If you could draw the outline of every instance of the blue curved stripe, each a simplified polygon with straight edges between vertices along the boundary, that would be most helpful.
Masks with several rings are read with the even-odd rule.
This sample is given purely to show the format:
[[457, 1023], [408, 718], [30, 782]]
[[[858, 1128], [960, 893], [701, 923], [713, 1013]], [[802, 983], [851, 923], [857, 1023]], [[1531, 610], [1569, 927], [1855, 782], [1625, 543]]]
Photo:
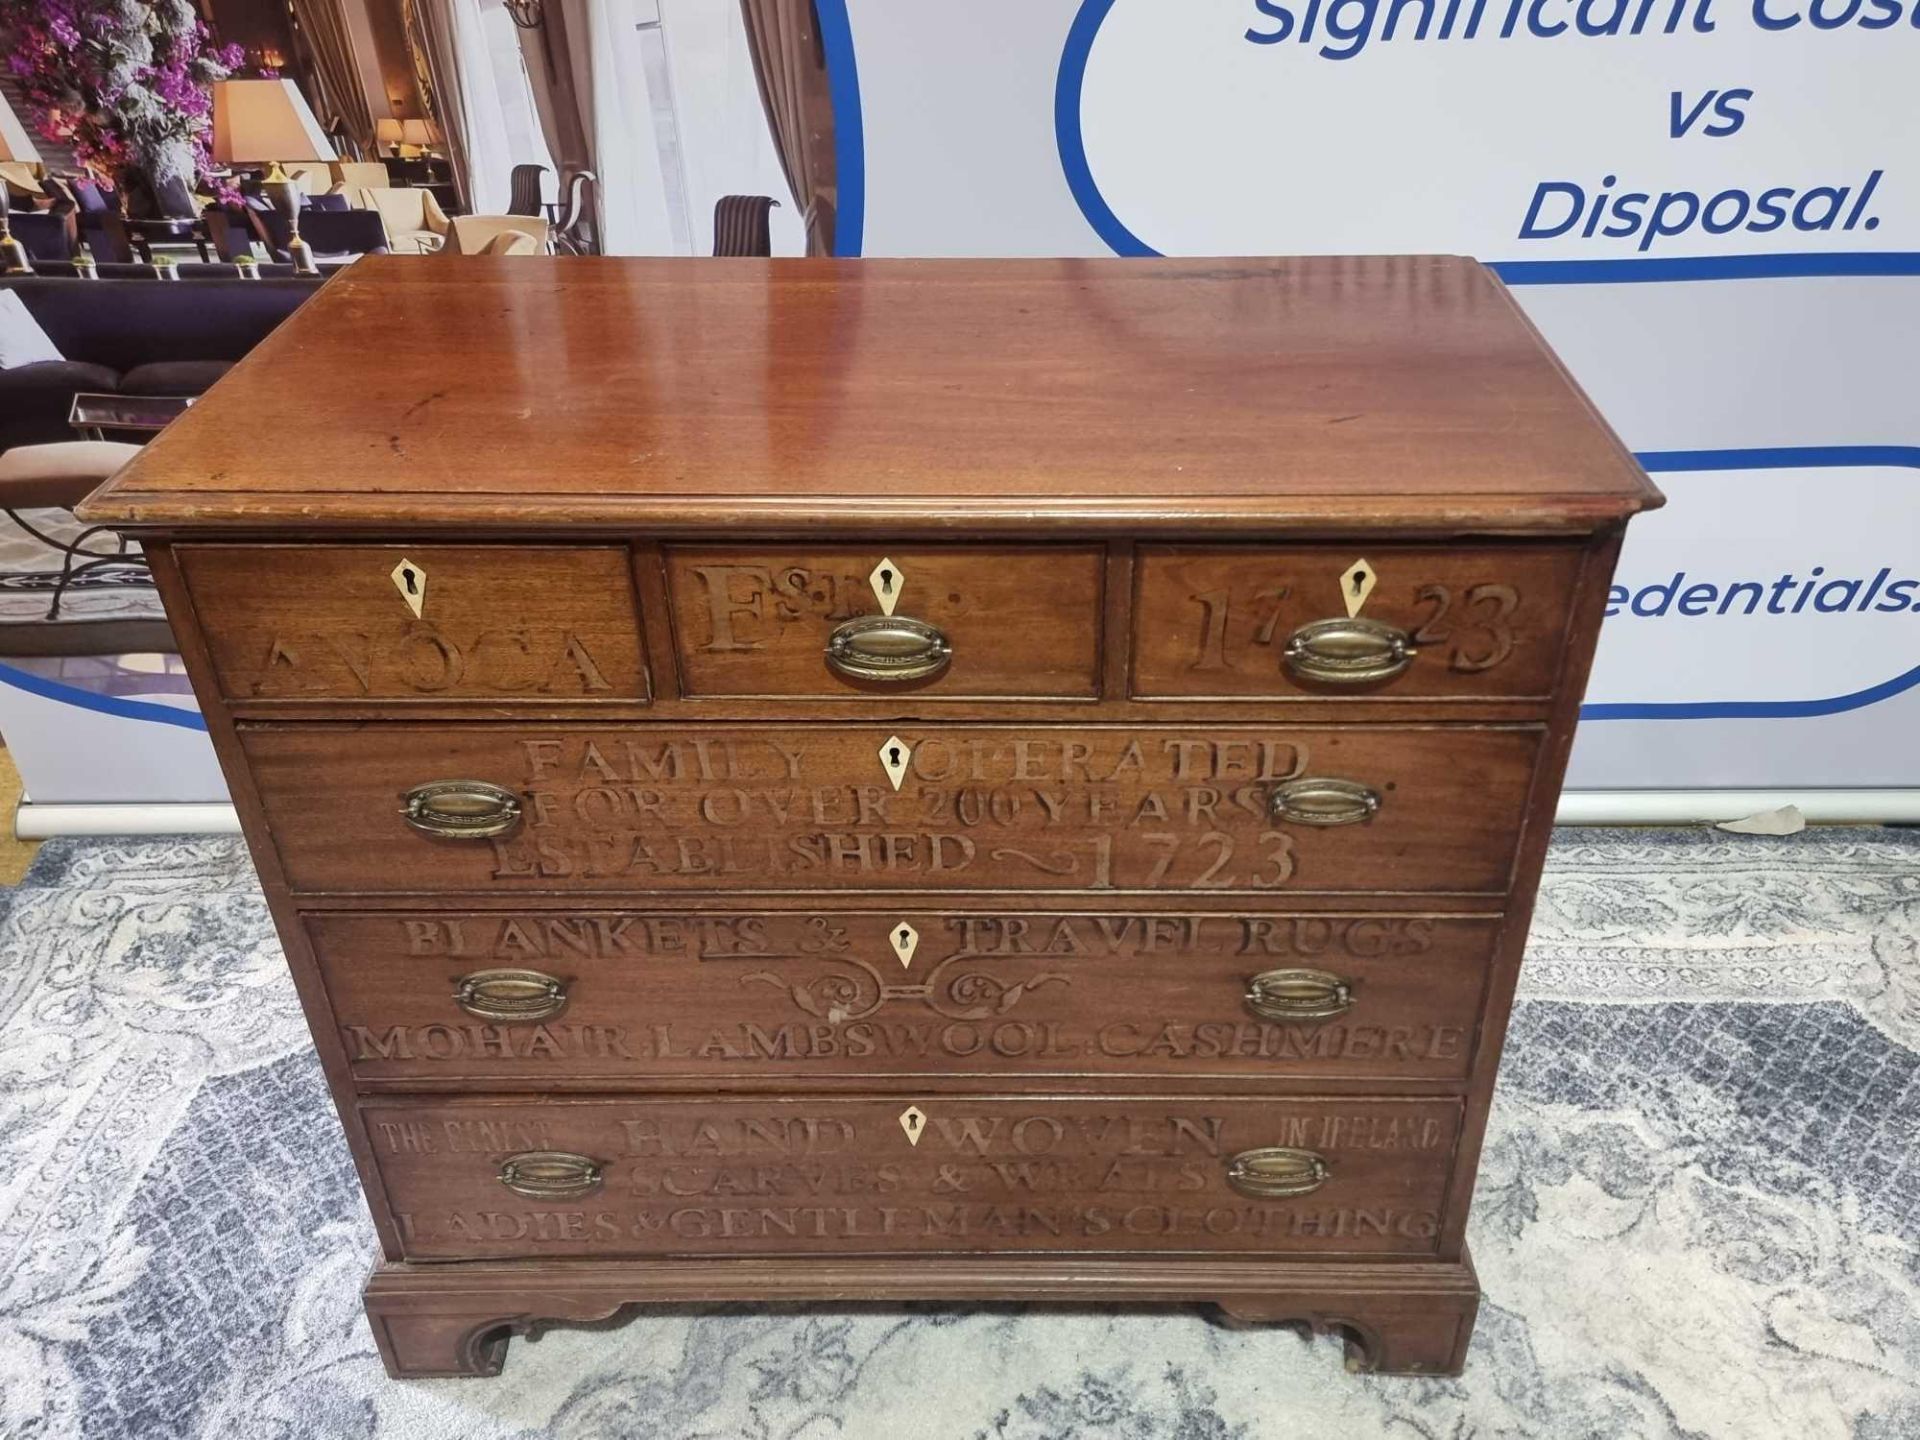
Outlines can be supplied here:
[[[1575, 285], [1797, 277], [1868, 276], [1920, 276], [1920, 252], [1805, 252], [1801, 253], [1700, 257], [1627, 257], [1598, 259], [1519, 260], [1489, 263], [1508, 285]], [[1055, 111], [1056, 143], [1064, 176], [1081, 212], [1101, 240], [1117, 255], [1139, 257], [1161, 254], [1136, 236], [1109, 206], [1093, 178], [1085, 151], [1081, 112], [1084, 77], [1093, 43], [1116, 0], [1083, 0], [1065, 41], [1056, 82]]]
[[1920, 447], [1885, 445], [1877, 446], [1821, 446], [1636, 452], [1636, 459], [1649, 472], [1676, 473], [1738, 469], [1902, 467], [1920, 469]]
[[61, 703], [121, 718], [173, 726], [205, 733], [208, 729], [203, 716], [195, 710], [183, 710], [154, 703], [107, 696], [52, 680], [0, 663], [0, 682], [26, 692]]
[[1875, 704], [1920, 685], [1920, 666], [1879, 684], [1846, 695], [1803, 701], [1649, 703], [1583, 704], [1580, 714], [1581, 720], [1745, 719], [1764, 718], [1811, 718], [1842, 713]]
[[835, 134], [836, 202], [834, 254], [841, 257], [859, 257], [863, 252], [865, 195], [864, 132], [858, 73], [846, 0], [816, 0], [815, 6], [828, 73]]
[[[1845, 695], [1798, 701], [1751, 701], [1587, 704], [1581, 707], [1581, 720], [1641, 720], [1815, 718], [1863, 708], [1920, 686], [1920, 665], [1886, 681]], [[1876, 446], [1824, 446], [1640, 452], [1635, 456], [1649, 472], [1681, 473], [1736, 469], [1894, 467], [1920, 469], [1920, 447], [1880, 445]]]
[[1065, 177], [1079, 209], [1100, 238], [1117, 256], [1150, 257], [1160, 253], [1135, 236], [1109, 207], [1093, 179], [1086, 156], [1081, 126], [1081, 99], [1086, 66], [1094, 38], [1116, 0], [1084, 0], [1069, 30], [1056, 81], [1055, 110], [1056, 144]]
[[1572, 260], [1535, 260], [1490, 262], [1490, 266], [1510, 286], [1669, 282], [1673, 281], [1854, 276], [1920, 276], [1920, 252], [1803, 252], [1709, 257], [1644, 257]]

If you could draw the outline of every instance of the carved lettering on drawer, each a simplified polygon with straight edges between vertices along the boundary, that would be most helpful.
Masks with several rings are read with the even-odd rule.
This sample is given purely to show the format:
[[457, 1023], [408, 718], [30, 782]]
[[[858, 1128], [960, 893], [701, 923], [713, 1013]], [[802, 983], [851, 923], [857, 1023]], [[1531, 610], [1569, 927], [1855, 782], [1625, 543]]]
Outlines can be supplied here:
[[[590, 1158], [605, 1178], [591, 1200], [569, 1209], [521, 1206], [494, 1173], [507, 1154], [442, 1154], [390, 1142], [396, 1123], [381, 1106], [368, 1108], [377, 1159], [413, 1255], [680, 1253], [776, 1250], [800, 1240], [925, 1250], [993, 1245], [1087, 1250], [1149, 1248], [1180, 1242], [1239, 1251], [1399, 1253], [1431, 1250], [1459, 1120], [1459, 1103], [1451, 1100], [1033, 1100], [927, 1098], [925, 1135], [910, 1145], [894, 1122], [899, 1102], [816, 1100], [790, 1103], [581, 1101], [550, 1107], [540, 1128], [567, 1152]], [[1226, 1182], [1234, 1164], [1273, 1147], [1295, 1147], [1319, 1168], [1298, 1195], [1248, 1198]], [[448, 1103], [413, 1122], [437, 1133], [464, 1107]]]
[[492, 629], [456, 631], [416, 622], [398, 633], [277, 631], [270, 636], [251, 689], [257, 698], [407, 694], [429, 696], [479, 692], [507, 696], [571, 697], [610, 694], [613, 688], [602, 665], [579, 635], [566, 630]]
[[[878, 727], [842, 725], [751, 729], [516, 732], [488, 726], [425, 726], [338, 731], [295, 726], [249, 727], [242, 733], [282, 857], [295, 888], [345, 890], [513, 888], [670, 892], [728, 887], [745, 892], [936, 890], [1282, 892], [1504, 892], [1540, 734], [1531, 726], [1240, 729], [900, 727], [909, 772], [896, 792], [882, 772]], [[456, 776], [508, 788], [523, 797], [524, 819], [498, 838], [449, 844], [412, 832], [395, 800], [417, 785]], [[1295, 810], [1288, 794], [1312, 778], [1315, 792]]]
[[[1466, 1074], [1483, 980], [1500, 922], [1488, 916], [941, 912], [907, 906], [898, 910], [671, 913], [454, 912], [442, 915], [329, 912], [306, 916], [350, 1059], [365, 1077], [477, 1076], [505, 1085], [517, 1078], [729, 1074], [1195, 1073], [1453, 1077]], [[546, 980], [561, 1003], [522, 1023], [464, 1009], [461, 980], [502, 966]], [[1255, 978], [1301, 967], [1341, 987], [1339, 1002], [1297, 1019], [1250, 1008]], [[912, 968], [900, 967], [886, 938], [904, 920], [921, 936]]]
[[[176, 551], [198, 609], [223, 693], [235, 700], [502, 700], [549, 701], [647, 698], [628, 557], [619, 547], [485, 546], [318, 546], [301, 549], [237, 546], [185, 546]], [[421, 592], [409, 599], [395, 584], [398, 573], [414, 573]]]
[[887, 683], [861, 684], [836, 673], [824, 662], [825, 649], [837, 625], [859, 617], [891, 613], [932, 627], [951, 649], [937, 676], [912, 687], [918, 698], [1092, 699], [1098, 694], [1105, 555], [1094, 545], [956, 545], [925, 548], [887, 545], [789, 550], [669, 544], [664, 554], [683, 690], [689, 696], [783, 696], [885, 702], [899, 691]]
[[[1356, 597], [1344, 587], [1355, 580], [1354, 551], [1305, 546], [1245, 547], [1143, 546], [1138, 555], [1136, 581], [1133, 694], [1145, 698], [1336, 698], [1344, 693], [1375, 698], [1542, 698], [1552, 690], [1582, 555], [1576, 547], [1511, 545], [1475, 547], [1385, 547], [1369, 553], [1371, 578]], [[1356, 614], [1382, 627], [1382, 640], [1399, 639], [1407, 652], [1371, 678], [1363, 671], [1343, 679], [1299, 649], [1303, 627]]]

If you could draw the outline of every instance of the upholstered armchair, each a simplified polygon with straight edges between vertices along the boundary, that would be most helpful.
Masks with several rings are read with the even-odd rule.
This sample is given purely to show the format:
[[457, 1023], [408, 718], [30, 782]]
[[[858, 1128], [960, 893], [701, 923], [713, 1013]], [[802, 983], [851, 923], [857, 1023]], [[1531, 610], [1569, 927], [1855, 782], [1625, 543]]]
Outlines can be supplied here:
[[[450, 235], [446, 248], [449, 253], [465, 255], [482, 254], [544, 254], [548, 251], [549, 225], [545, 219], [535, 216], [510, 215], [455, 216], [449, 221]], [[502, 237], [514, 237], [526, 241], [524, 247]]]
[[392, 188], [392, 180], [386, 164], [378, 161], [336, 161], [331, 163], [330, 170], [336, 189], [349, 195], [358, 190], [372, 188]]
[[377, 210], [386, 230], [390, 250], [395, 253], [433, 253], [447, 244], [450, 223], [431, 191], [421, 188], [395, 187], [364, 187], [349, 193], [356, 207]]
[[305, 194], [314, 196], [327, 194], [334, 184], [334, 178], [329, 163], [320, 161], [295, 161], [282, 164], [282, 173], [296, 182]]

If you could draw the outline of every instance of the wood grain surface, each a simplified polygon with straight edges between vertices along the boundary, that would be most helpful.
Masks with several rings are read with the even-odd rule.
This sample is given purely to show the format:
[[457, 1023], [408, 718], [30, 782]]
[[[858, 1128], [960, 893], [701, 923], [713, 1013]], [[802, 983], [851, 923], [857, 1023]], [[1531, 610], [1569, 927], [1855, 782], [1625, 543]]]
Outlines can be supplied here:
[[[175, 554], [205, 618], [207, 640], [223, 694], [236, 700], [474, 700], [551, 704], [573, 701], [646, 700], [648, 691], [628, 553], [624, 547], [462, 546], [429, 544], [314, 547], [208, 545], [180, 547]], [[406, 563], [422, 604], [417, 616], [393, 574]]]
[[[1358, 543], [1314, 546], [1142, 546], [1136, 555], [1131, 686], [1135, 698], [1298, 700], [1391, 700], [1402, 703], [1507, 698], [1544, 702], [1555, 680], [1583, 552], [1577, 546], [1398, 547]], [[1298, 628], [1349, 615], [1350, 575], [1358, 568], [1370, 575], [1359, 614], [1400, 631], [1415, 654], [1410, 666], [1393, 678], [1361, 686], [1319, 682], [1296, 674], [1283, 655]]]
[[[1167, 1100], [1120, 1095], [1102, 1100], [930, 1096], [913, 1104], [917, 1142], [902, 1122], [910, 1107], [900, 1099], [715, 1099], [687, 1102], [595, 1097], [553, 1106], [507, 1100], [366, 1102], [361, 1111], [409, 1259], [678, 1255], [1025, 1252], [1044, 1251], [1432, 1256], [1460, 1108], [1456, 1100], [1271, 1098]], [[1228, 1169], [1242, 1153], [1279, 1145], [1322, 1156], [1329, 1176], [1313, 1193], [1286, 1199], [1249, 1198], [1228, 1184]], [[556, 1153], [596, 1161], [601, 1179], [585, 1193], [558, 1199], [526, 1199], [502, 1183], [501, 1166], [516, 1155]]]
[[[928, 546], [910, 544], [880, 547], [667, 546], [664, 556], [682, 695], [694, 698], [776, 696], [895, 703], [905, 694], [917, 701], [959, 698], [1094, 698], [1099, 694], [1105, 552], [1098, 546]], [[854, 617], [881, 615], [884, 607], [869, 580], [884, 560], [891, 564], [895, 616], [915, 618], [940, 630], [952, 647], [952, 660], [939, 676], [909, 685], [855, 682], [830, 671], [822, 656], [834, 627]]]
[[[463, 1083], [505, 1090], [569, 1083], [621, 1089], [672, 1077], [716, 1083], [1051, 1076], [1458, 1081], [1466, 1075], [1498, 917], [1405, 914], [1147, 913], [952, 911], [908, 905], [893, 910], [316, 912], [305, 919], [356, 1077], [426, 1087]], [[1257, 979], [1302, 970], [1346, 985], [1351, 1006], [1336, 1014], [1295, 1020], [1249, 1003]], [[489, 993], [521, 994], [544, 979], [561, 996], [532, 1018], [502, 1018]]]
[[[1219, 522], [1584, 530], [1659, 502], [1651, 488], [1496, 280], [1474, 261], [1456, 257], [1017, 261], [604, 259], [374, 256], [340, 273], [88, 504], [91, 522], [387, 524], [428, 511], [445, 520], [536, 525], [730, 526], [773, 518], [813, 529], [904, 522], [942, 527]], [[377, 383], [341, 384], [367, 365], [377, 336]]]
[[[296, 891], [384, 893], [457, 892], [812, 893], [1108, 891], [1205, 895], [1504, 893], [1542, 731], [1535, 727], [1374, 727], [845, 725], [617, 729], [434, 725], [246, 726], [241, 735], [285, 872]], [[522, 796], [523, 823], [498, 839], [443, 839], [412, 830], [400, 812], [411, 788], [438, 781], [482, 781]], [[1272, 818], [1274, 792], [1293, 780], [1330, 777], [1367, 788], [1379, 799], [1372, 820], [1329, 828]], [[881, 755], [898, 749], [909, 772], [895, 791]]]

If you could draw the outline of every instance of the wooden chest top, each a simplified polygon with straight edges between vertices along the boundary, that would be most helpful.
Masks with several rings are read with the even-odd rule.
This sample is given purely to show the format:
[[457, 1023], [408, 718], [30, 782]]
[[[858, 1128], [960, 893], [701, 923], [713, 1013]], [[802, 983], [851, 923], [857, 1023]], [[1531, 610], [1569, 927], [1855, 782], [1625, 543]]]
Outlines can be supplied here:
[[485, 527], [1025, 528], [1048, 524], [1134, 533], [1213, 527], [1508, 533], [1591, 531], [1660, 500], [1498, 282], [1478, 263], [1455, 257], [1188, 260], [842, 261], [370, 257], [343, 271], [86, 506], [90, 521], [189, 529], [218, 525], [356, 528], [429, 520]]

